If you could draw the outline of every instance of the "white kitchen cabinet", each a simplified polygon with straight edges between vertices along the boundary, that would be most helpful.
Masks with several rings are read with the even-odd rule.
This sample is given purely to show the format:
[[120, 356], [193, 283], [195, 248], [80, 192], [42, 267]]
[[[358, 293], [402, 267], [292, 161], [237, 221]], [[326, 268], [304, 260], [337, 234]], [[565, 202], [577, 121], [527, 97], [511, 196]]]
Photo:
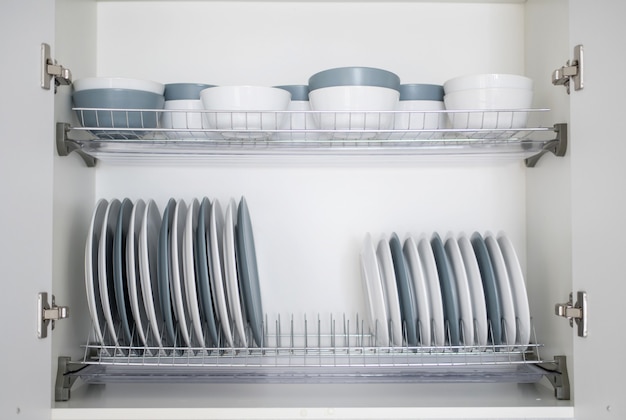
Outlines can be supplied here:
[[[110, 419], [135, 418], [575, 418], [581, 419], [624, 418], [626, 411], [622, 400], [624, 368], [609, 358], [608, 346], [625, 344], [614, 318], [625, 290], [620, 267], [625, 199], [620, 188], [625, 175], [619, 160], [623, 146], [613, 127], [620, 117], [618, 101], [624, 90], [614, 72], [624, 64], [617, 47], [624, 34], [619, 21], [625, 8], [617, 1], [440, 2], [156, 1], [122, 1], [32, 0], [2, 4], [2, 55], [12, 59], [1, 105], [6, 147], [2, 157], [2, 258], [3, 290], [8, 299], [1, 312], [8, 325], [2, 350], [4, 376], [10, 379], [1, 396], [2, 418]], [[171, 195], [187, 199], [205, 195], [224, 200], [245, 195], [251, 208], [255, 229], [265, 309], [274, 312], [362, 313], [357, 253], [364, 233], [506, 230], [522, 254], [538, 342], [545, 343], [541, 356], [567, 355], [573, 400], [557, 401], [546, 384], [171, 384], [165, 383], [74, 386], [69, 402], [52, 402], [58, 355], [81, 359], [90, 323], [85, 301], [82, 268], [84, 242], [91, 212], [98, 197], [154, 198], [162, 206]], [[544, 156], [535, 168], [527, 169], [519, 158], [460, 156], [311, 156], [296, 154], [279, 157], [251, 155], [224, 158], [104, 161], [89, 169], [76, 154], [59, 158], [54, 149], [54, 122], [72, 119], [67, 88], [59, 87], [57, 95], [39, 88], [39, 43], [51, 43], [53, 57], [72, 70], [74, 79], [94, 75], [139, 77], [167, 82], [196, 81], [219, 84], [298, 84], [320, 69], [345, 65], [368, 65], [394, 70], [406, 82], [440, 83], [456, 74], [490, 72], [526, 73], [536, 81], [535, 106], [552, 108], [538, 123], [569, 122], [570, 146], [566, 157]], [[585, 44], [586, 87], [569, 95], [550, 83], [550, 73], [570, 59], [575, 44]], [[554, 316], [554, 304], [566, 301], [570, 291], [587, 290], [589, 298], [589, 337], [577, 338], [565, 319]], [[70, 306], [70, 319], [59, 321], [48, 339], [36, 339], [35, 306], [38, 291], [54, 292], [58, 304]]]

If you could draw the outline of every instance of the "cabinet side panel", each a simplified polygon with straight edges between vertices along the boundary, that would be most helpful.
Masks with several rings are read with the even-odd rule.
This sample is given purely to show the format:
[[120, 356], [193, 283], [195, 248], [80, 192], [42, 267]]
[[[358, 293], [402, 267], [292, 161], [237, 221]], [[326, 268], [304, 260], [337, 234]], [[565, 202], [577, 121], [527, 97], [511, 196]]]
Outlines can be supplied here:
[[3, 297], [0, 313], [2, 321], [2, 344], [0, 348], [0, 375], [4, 381], [0, 395], [0, 419], [44, 419], [50, 417], [50, 359], [51, 339], [37, 339], [37, 295], [41, 292], [51, 292], [52, 224], [53, 92], [40, 88], [41, 70], [41, 43], [54, 44], [54, 2], [45, 0], [2, 1], [0, 16], [0, 55], [3, 59], [2, 99], [0, 103], [0, 121], [2, 125], [2, 151], [0, 155], [0, 190], [2, 205], [0, 212], [0, 292]]

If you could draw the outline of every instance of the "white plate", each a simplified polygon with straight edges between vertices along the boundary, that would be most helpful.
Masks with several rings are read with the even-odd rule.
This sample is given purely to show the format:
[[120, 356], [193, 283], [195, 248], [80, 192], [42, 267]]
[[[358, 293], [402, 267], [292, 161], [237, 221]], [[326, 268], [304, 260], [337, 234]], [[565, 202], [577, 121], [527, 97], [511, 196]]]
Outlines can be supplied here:
[[216, 198], [210, 206], [209, 227], [206, 235], [208, 235], [208, 258], [210, 274], [210, 284], [213, 295], [213, 301], [217, 306], [217, 312], [222, 333], [224, 338], [230, 347], [234, 346], [233, 333], [231, 327], [231, 322], [229, 314], [230, 310], [228, 306], [226, 290], [226, 280], [224, 271], [223, 222], [223, 214], [218, 200]]
[[449, 236], [446, 241], [445, 245], [445, 249], [453, 269], [457, 288], [457, 295], [459, 303], [461, 324], [461, 337], [464, 345], [469, 346], [474, 345], [474, 318], [472, 308], [472, 302], [466, 268], [463, 261], [459, 246], [455, 238]]
[[485, 241], [493, 266], [498, 285], [498, 289], [502, 313], [503, 327], [502, 336], [503, 344], [514, 345], [516, 338], [516, 321], [515, 306], [510, 283], [506, 267], [502, 253], [496, 240], [490, 232], [485, 233]]
[[419, 242], [418, 247], [418, 251], [428, 285], [430, 306], [431, 310], [432, 322], [431, 328], [433, 336], [432, 345], [437, 346], [443, 346], [445, 343], [445, 329], [443, 303], [436, 264], [432, 248], [428, 238], [422, 237]]
[[410, 235], [404, 242], [403, 251], [408, 264], [416, 300], [417, 304], [418, 318], [418, 335], [420, 346], [431, 346], [431, 325], [432, 321], [428, 286], [415, 241]]
[[474, 250], [469, 240], [464, 234], [460, 234], [458, 238], [458, 243], [465, 267], [472, 300], [472, 310], [474, 318], [474, 325], [476, 341], [476, 345], [481, 346], [486, 346], [488, 341], [489, 329], [485, 297], [480, 271]]
[[396, 346], [403, 346], [402, 321], [398, 292], [391, 251], [387, 238], [384, 235], [378, 244], [376, 253], [381, 271], [383, 282], [383, 289], [387, 306], [387, 317], [391, 324], [390, 332], [392, 344]]
[[138, 252], [139, 250], [139, 269], [141, 284], [141, 289], [144, 307], [147, 315], [150, 331], [155, 343], [159, 347], [164, 347], [161, 339], [160, 328], [163, 324], [163, 316], [161, 312], [158, 279], [158, 243], [161, 224], [161, 216], [155, 202], [150, 199], [145, 207], [140, 230]]
[[185, 297], [193, 329], [193, 333], [191, 337], [197, 345], [204, 347], [204, 337], [200, 315], [198, 295], [196, 288], [196, 270], [194, 254], [195, 253], [194, 236], [197, 227], [199, 204], [198, 200], [194, 199], [188, 208], [183, 235], [183, 269], [184, 273]]
[[499, 232], [497, 240], [503, 255], [506, 265], [512, 289], [517, 319], [517, 338], [516, 343], [520, 345], [525, 346], [529, 344], [531, 335], [531, 325], [530, 312], [527, 292], [524, 279], [524, 276], [519, 259], [512, 243], [504, 232]]
[[375, 345], [382, 346], [387, 346], [389, 343], [389, 334], [388, 327], [387, 312], [380, 270], [373, 241], [369, 232], [365, 238], [360, 256], [362, 280], [367, 300], [369, 319], [369, 324], [376, 341]]
[[245, 324], [239, 287], [235, 245], [235, 225], [237, 205], [234, 199], [231, 199], [226, 210], [225, 223], [223, 237], [224, 267], [224, 272], [226, 281], [228, 301], [230, 310], [230, 316], [235, 324], [240, 342], [243, 347], [247, 347], [247, 341], [245, 333]]
[[113, 238], [117, 221], [117, 218], [121, 204], [120, 200], [114, 199], [109, 202], [104, 216], [100, 238], [98, 252], [98, 277], [100, 292], [100, 297], [108, 332], [112, 343], [117, 346], [118, 345], [117, 330], [119, 323], [114, 298], [112, 253], [113, 251]]
[[105, 323], [104, 314], [100, 298], [98, 275], [98, 251], [103, 222], [105, 214], [108, 208], [108, 201], [104, 199], [100, 199], [97, 203], [93, 213], [88, 232], [85, 248], [85, 284], [88, 307], [91, 317], [96, 341], [105, 346], [104, 335]]
[[170, 259], [171, 263], [170, 268], [170, 282], [174, 308], [174, 312], [177, 320], [178, 327], [178, 331], [185, 345], [190, 348], [191, 344], [188, 328], [187, 319], [188, 308], [184, 297], [184, 281], [183, 258], [183, 237], [187, 212], [187, 206], [183, 200], [178, 200], [174, 209], [174, 217], [170, 234]]
[[140, 284], [139, 253], [138, 245], [141, 227], [146, 205], [144, 201], [139, 198], [132, 208], [127, 237], [125, 254], [126, 258], [126, 272], [128, 296], [131, 310], [135, 325], [135, 335], [139, 338], [139, 342], [145, 346], [149, 346], [145, 332], [145, 329], [148, 325], [148, 319], [143, 302], [139, 297], [141, 288]]

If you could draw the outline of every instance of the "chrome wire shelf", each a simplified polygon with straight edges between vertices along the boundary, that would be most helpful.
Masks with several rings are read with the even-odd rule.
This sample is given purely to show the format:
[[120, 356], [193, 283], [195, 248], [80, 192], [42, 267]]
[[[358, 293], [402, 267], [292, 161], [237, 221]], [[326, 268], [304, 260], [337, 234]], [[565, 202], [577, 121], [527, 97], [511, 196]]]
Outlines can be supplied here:
[[[305, 317], [297, 324], [292, 316], [284, 323], [278, 315], [270, 324], [265, 316], [263, 342], [258, 347], [241, 347], [236, 340], [232, 347], [225, 346], [221, 334], [217, 343], [209, 343], [214, 347], [176, 345], [162, 346], [138, 345], [134, 333], [129, 344], [97, 344], [93, 330], [89, 335], [82, 360], [75, 362], [66, 357], [60, 357], [57, 375], [56, 400], [61, 401], [69, 399], [71, 386], [79, 377], [83, 382], [96, 384], [128, 382], [205, 383], [406, 383], [477, 382], [537, 383], [545, 377], [553, 384], [558, 399], [569, 399], [569, 385], [565, 357], [556, 355], [555, 360], [543, 360], [540, 355], [541, 344], [537, 344], [533, 327], [532, 342], [526, 345], [476, 345], [474, 340], [462, 340], [473, 344], [453, 346], [448, 345], [432, 346], [406, 346], [406, 337], [401, 345], [377, 345], [376, 334], [357, 315], [352, 324], [345, 316], [338, 318], [330, 317], [322, 322], [320, 317], [309, 323]], [[248, 325], [246, 335], [251, 338], [252, 334]], [[104, 336], [104, 343], [110, 343], [109, 337]], [[151, 332], [147, 329], [144, 336], [149, 337]], [[191, 336], [194, 329], [188, 328]]]
[[548, 111], [544, 109], [475, 111], [466, 110], [454, 111], [323, 112], [319, 111], [279, 111], [271, 112], [155, 110], [97, 109], [75, 108], [79, 123], [76, 127], [62, 122], [57, 129], [57, 147], [62, 156], [76, 149], [91, 157], [105, 160], [117, 157], [134, 157], [138, 158], [261, 155], [484, 155], [521, 158], [526, 158], [543, 153], [547, 146], [553, 144], [560, 131], [559, 127], [525, 127], [526, 116]]

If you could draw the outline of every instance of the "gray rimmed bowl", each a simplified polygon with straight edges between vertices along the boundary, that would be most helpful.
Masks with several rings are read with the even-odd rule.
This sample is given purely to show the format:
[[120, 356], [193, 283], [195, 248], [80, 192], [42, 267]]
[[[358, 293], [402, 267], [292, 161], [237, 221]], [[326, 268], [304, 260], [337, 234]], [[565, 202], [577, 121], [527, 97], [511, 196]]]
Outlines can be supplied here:
[[[159, 117], [158, 112], [147, 110], [155, 110], [162, 109], [164, 104], [164, 96], [151, 92], [136, 90], [110, 88], [112, 89], [99, 89], [74, 91], [72, 95], [73, 107], [78, 108], [95, 108], [99, 110], [76, 110], [80, 124], [84, 127], [103, 128], [136, 129], [157, 128]], [[123, 109], [129, 111], [108, 111], [108, 109]], [[136, 109], [142, 111], [132, 111]]]
[[215, 85], [196, 83], [171, 83], [165, 84], [164, 95], [165, 101], [178, 100], [200, 100], [200, 92], [205, 89], [210, 87], [214, 87]]
[[377, 68], [352, 66], [348, 67], [333, 68], [321, 71], [311, 76], [308, 82], [309, 90], [312, 91], [323, 88], [341, 86], [373, 86], [393, 89], [399, 91], [400, 87], [400, 78], [394, 73], [390, 71]]

